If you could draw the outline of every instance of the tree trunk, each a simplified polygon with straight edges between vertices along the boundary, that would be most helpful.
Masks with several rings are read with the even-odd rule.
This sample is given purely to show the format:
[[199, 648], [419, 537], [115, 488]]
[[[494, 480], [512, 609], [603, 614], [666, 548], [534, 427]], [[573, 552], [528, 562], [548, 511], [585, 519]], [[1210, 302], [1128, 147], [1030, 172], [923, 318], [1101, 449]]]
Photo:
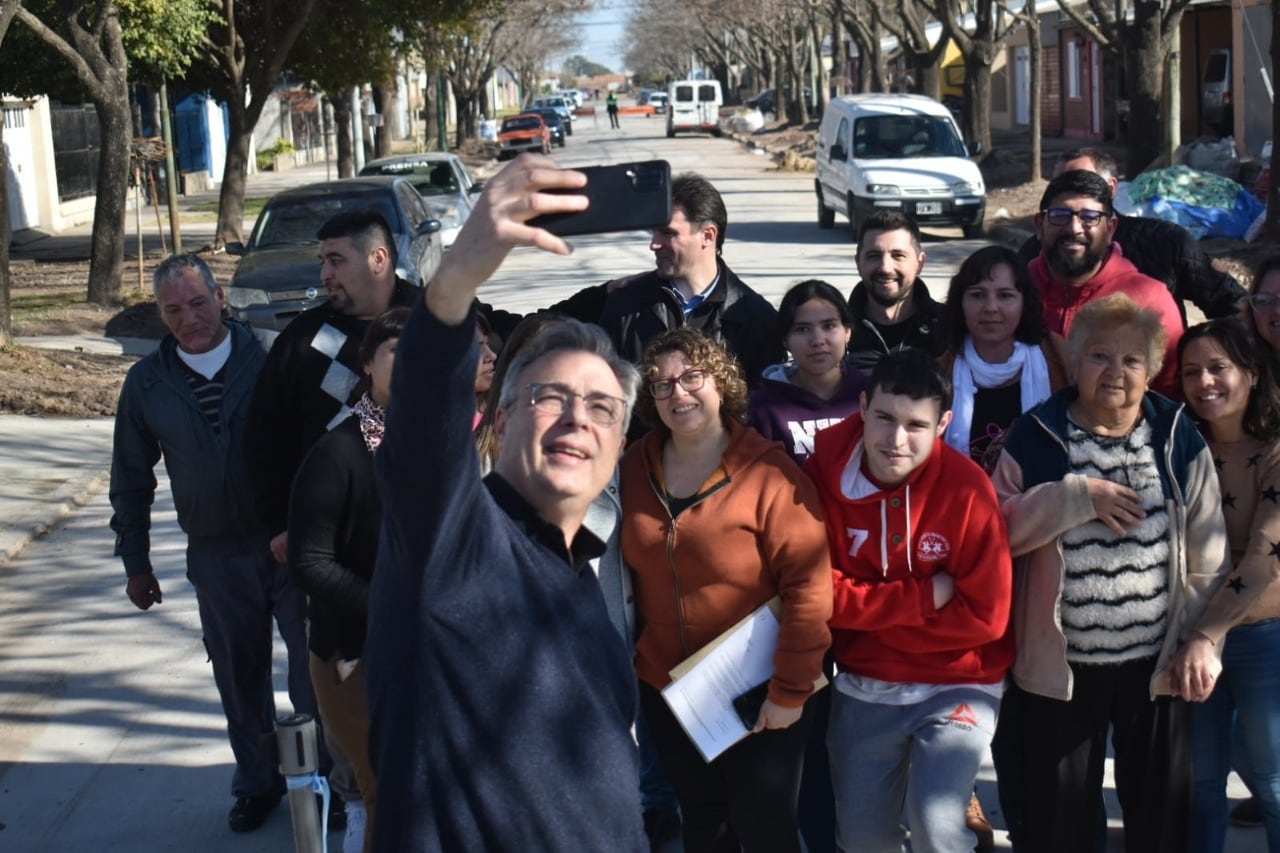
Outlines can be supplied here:
[[928, 54], [918, 55], [921, 61], [913, 70], [916, 82], [916, 87], [914, 91], [940, 101], [941, 97], [941, 76], [938, 63], [929, 59]]
[[1162, 34], [1161, 3], [1147, 0], [1134, 4], [1134, 19], [1131, 29], [1133, 43], [1128, 51], [1128, 90], [1130, 103], [1129, 126], [1136, 129], [1149, 129], [1149, 132], [1129, 133], [1126, 169], [1126, 175], [1136, 176], [1160, 155], [1162, 134], [1158, 130], [1161, 126], [1160, 104], [1164, 77], [1164, 62], [1167, 51], [1167, 43]]
[[338, 97], [330, 99], [333, 109], [333, 117], [337, 165], [337, 173], [339, 178], [348, 178], [355, 175], [351, 128], [351, 100], [345, 93], [340, 93]]
[[848, 78], [848, 55], [843, 24], [837, 9], [830, 16], [832, 53], [832, 68], [830, 82], [830, 88], [827, 94], [837, 97], [846, 94], [850, 82]]
[[396, 87], [394, 78], [372, 87], [372, 96], [378, 113], [382, 119], [382, 126], [375, 128], [374, 137], [374, 157], [386, 157], [392, 155], [392, 148], [393, 128], [390, 113], [394, 110]]
[[[3, 117], [0, 113], [0, 345], [8, 345], [12, 342], [11, 281], [9, 245], [11, 235], [9, 214], [7, 201], [9, 164], [3, 141]], [[2, 44], [8, 28], [17, 10], [18, 0], [0, 0], [0, 44]]]
[[965, 102], [964, 111], [966, 141], [971, 147], [976, 141], [980, 146], [979, 160], [985, 157], [991, 150], [990, 116], [991, 62], [983, 55], [985, 51], [976, 50], [964, 59], [965, 71]]
[[425, 116], [424, 126], [424, 150], [436, 150], [439, 146], [440, 129], [439, 114], [439, 105], [438, 72], [432, 70], [426, 75], [427, 83], [423, 89], [423, 100]]
[[1043, 178], [1042, 129], [1042, 118], [1041, 101], [1043, 86], [1041, 75], [1042, 45], [1039, 19], [1033, 2], [1027, 7], [1029, 20], [1027, 21], [1029, 62], [1028, 74], [1030, 85], [1029, 121], [1030, 125], [1030, 181], [1039, 181]]
[[100, 133], [99, 176], [95, 201], [87, 302], [105, 306], [118, 303], [121, 292], [126, 203], [128, 194], [131, 114], [126, 86], [112, 93], [110, 100], [95, 104]]
[[474, 115], [475, 101], [475, 94], [471, 92], [460, 92], [455, 89], [454, 95], [457, 112], [456, 145], [460, 149], [466, 140], [475, 136], [475, 119]]
[[226, 103], [229, 122], [229, 130], [224, 171], [219, 197], [219, 210], [216, 242], [221, 245], [230, 242], [243, 242], [244, 203], [252, 132], [252, 126], [248, 124], [247, 111], [244, 104], [233, 98]]

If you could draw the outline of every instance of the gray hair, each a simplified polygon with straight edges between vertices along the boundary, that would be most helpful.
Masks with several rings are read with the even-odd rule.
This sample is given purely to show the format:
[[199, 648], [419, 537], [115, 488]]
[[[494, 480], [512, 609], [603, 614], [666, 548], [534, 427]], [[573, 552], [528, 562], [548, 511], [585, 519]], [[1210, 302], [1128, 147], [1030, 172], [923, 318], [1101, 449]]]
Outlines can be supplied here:
[[180, 255], [172, 255], [160, 263], [153, 273], [153, 291], [158, 296], [161, 289], [165, 286], [180, 278], [188, 270], [195, 271], [212, 294], [216, 294], [218, 290], [218, 285], [210, 268], [201, 258], [194, 254], [184, 254]]
[[525, 369], [542, 357], [558, 351], [575, 351], [593, 354], [605, 361], [622, 387], [625, 406], [622, 428], [624, 434], [629, 427], [640, 384], [640, 374], [635, 366], [618, 355], [606, 333], [599, 327], [568, 318], [549, 323], [536, 333], [512, 359], [503, 382], [499, 398], [499, 409], [511, 409], [520, 391], [520, 378]]
[[1153, 377], [1160, 372], [1163, 364], [1168, 337], [1160, 315], [1140, 306], [1124, 293], [1114, 293], [1106, 297], [1088, 302], [1075, 316], [1067, 341], [1069, 364], [1073, 375], [1077, 370], [1085, 347], [1093, 339], [1121, 328], [1132, 328], [1141, 334], [1147, 346], [1148, 366], [1149, 374]]

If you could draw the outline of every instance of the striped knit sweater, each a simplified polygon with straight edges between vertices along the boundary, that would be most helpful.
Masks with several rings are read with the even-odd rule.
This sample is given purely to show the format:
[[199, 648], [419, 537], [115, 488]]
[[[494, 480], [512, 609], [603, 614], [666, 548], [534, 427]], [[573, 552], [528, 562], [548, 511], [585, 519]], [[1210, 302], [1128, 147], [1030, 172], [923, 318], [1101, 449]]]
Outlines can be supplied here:
[[1067, 643], [1067, 659], [1074, 663], [1111, 664], [1157, 656], [1164, 638], [1169, 600], [1169, 523], [1152, 442], [1151, 426], [1144, 420], [1125, 437], [1101, 436], [1082, 430], [1072, 422], [1068, 434], [1069, 472], [1104, 479], [1130, 487], [1140, 495], [1146, 518], [1120, 536], [1096, 519], [1064, 532], [1062, 539], [1066, 573], [1061, 603], [1061, 620]]

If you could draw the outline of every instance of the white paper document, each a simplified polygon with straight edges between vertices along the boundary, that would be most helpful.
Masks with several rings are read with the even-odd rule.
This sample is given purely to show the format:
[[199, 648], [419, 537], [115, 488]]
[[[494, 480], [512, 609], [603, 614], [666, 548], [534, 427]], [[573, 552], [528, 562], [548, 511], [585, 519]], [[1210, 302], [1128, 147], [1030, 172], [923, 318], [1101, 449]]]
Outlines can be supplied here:
[[733, 706], [733, 699], [772, 677], [780, 626], [779, 618], [767, 603], [671, 673], [674, 679], [661, 693], [677, 719], [705, 759], [709, 762], [749, 734]]

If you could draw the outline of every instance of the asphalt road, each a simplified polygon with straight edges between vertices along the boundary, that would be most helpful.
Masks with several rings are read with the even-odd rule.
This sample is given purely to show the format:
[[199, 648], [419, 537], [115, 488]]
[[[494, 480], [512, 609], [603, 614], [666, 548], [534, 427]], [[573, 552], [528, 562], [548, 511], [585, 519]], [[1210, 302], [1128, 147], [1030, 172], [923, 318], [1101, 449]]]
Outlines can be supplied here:
[[[223, 720], [201, 642], [193, 592], [183, 577], [183, 546], [163, 476], [154, 515], [153, 556], [166, 599], [149, 613], [138, 612], [125, 598], [123, 569], [111, 555], [110, 508], [102, 489], [60, 526], [0, 569], [0, 851], [159, 851], [259, 853], [292, 850], [289, 820], [283, 806], [259, 832], [237, 837], [226, 826], [232, 765]], [[776, 303], [790, 283], [819, 276], [848, 291], [857, 280], [848, 230], [818, 230], [810, 175], [773, 172], [768, 161], [727, 140], [693, 135], [666, 140], [661, 120], [624, 116], [621, 131], [596, 128], [585, 118], [556, 158], [570, 166], [665, 157], [677, 171], [697, 169], [722, 189], [730, 214], [725, 259], [747, 281]], [[485, 299], [516, 310], [535, 309], [614, 276], [652, 268], [645, 233], [578, 238], [576, 254], [564, 259], [526, 250], [516, 251], [484, 293]], [[71, 429], [65, 422], [25, 419], [21, 442], [0, 441], [0, 474], [11, 479], [28, 468], [101, 471], [106, 464], [108, 423], [89, 424], [83, 446], [58, 441]], [[958, 232], [940, 232], [927, 240], [925, 276], [939, 299], [954, 268], [981, 242], [960, 240]], [[1234, 853], [1264, 849], [1261, 830], [1231, 830], [1228, 849]], [[978, 787], [995, 823], [999, 824], [990, 764], [982, 769]], [[287, 711], [282, 655], [277, 654], [277, 702]], [[1108, 804], [1114, 828], [1119, 816], [1108, 765]], [[0, 493], [0, 527], [15, 504]], [[314, 171], [298, 170], [297, 183], [316, 179]], [[1113, 828], [1109, 849], [1121, 850], [1119, 831]], [[1244, 793], [1236, 780], [1231, 795]]]

